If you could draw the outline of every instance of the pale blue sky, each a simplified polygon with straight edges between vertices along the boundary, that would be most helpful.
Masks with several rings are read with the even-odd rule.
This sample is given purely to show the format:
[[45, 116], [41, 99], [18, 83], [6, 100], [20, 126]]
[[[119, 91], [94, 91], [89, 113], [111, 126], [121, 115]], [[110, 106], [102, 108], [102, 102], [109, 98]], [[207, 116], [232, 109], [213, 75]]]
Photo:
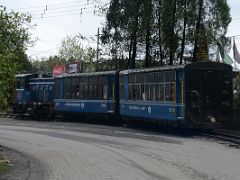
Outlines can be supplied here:
[[[86, 36], [90, 35], [92, 36], [97, 34], [97, 28], [101, 26], [104, 21], [104, 17], [100, 17], [93, 14], [98, 8], [91, 4], [92, 0], [0, 0], [0, 4], [5, 6], [9, 9], [19, 10], [24, 12], [28, 11], [33, 14], [33, 23], [38, 25], [32, 30], [33, 38], [39, 38], [34, 47], [29, 48], [28, 53], [33, 58], [39, 58], [42, 56], [48, 56], [53, 55], [57, 52], [62, 38], [66, 37], [67, 35], [71, 35], [79, 33]], [[228, 29], [228, 36], [240, 35], [240, 0], [227, 0], [231, 8], [232, 21]], [[236, 43], [240, 50], [240, 36], [236, 38]], [[109, 0], [94, 0], [96, 2], [105, 3]], [[89, 42], [92, 46], [96, 46], [96, 42]], [[47, 12], [46, 9], [46, 4], [47, 6]], [[45, 16], [44, 13], [44, 8], [45, 10]]]

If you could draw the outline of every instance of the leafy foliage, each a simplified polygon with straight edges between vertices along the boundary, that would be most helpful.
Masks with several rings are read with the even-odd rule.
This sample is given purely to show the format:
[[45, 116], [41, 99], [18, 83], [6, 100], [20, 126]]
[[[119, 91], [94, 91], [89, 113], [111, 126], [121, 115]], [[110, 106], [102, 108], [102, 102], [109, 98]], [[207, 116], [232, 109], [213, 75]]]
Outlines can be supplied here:
[[106, 22], [103, 29], [102, 42], [108, 48], [106, 48], [113, 57], [113, 58], [122, 59], [121, 56], [128, 56], [128, 67], [134, 68], [136, 59], [145, 59], [144, 66], [151, 66], [159, 63], [159, 65], [168, 64], [183, 63], [183, 58], [187, 56], [191, 57], [192, 61], [198, 61], [204, 58], [208, 60], [208, 54], [210, 54], [210, 59], [216, 50], [216, 40], [221, 41], [225, 36], [229, 24], [231, 20], [229, 7], [226, 0], [180, 0], [182, 1], [174, 0], [111, 0], [109, 8], [106, 13]]
[[27, 69], [31, 67], [31, 65], [26, 54], [27, 46], [30, 42], [30, 37], [29, 28], [31, 28], [31, 17], [25, 14], [21, 14], [16, 12], [7, 12], [5, 7], [0, 6], [0, 88], [0, 108], [2, 109], [6, 107], [11, 101], [12, 93], [13, 95], [14, 76], [16, 73]]
[[52, 71], [54, 66], [59, 65], [64, 65], [68, 63], [75, 62], [80, 62], [84, 67], [84, 71], [94, 71], [96, 65], [93, 62], [96, 53], [94, 49], [90, 47], [84, 47], [84, 43], [83, 43], [87, 38], [81, 35], [82, 34], [79, 34], [71, 36], [66, 36], [62, 41], [58, 54], [54, 56], [50, 56], [49, 58], [42, 59], [39, 61], [33, 61], [32, 63], [34, 68], [39, 71], [50, 74]]

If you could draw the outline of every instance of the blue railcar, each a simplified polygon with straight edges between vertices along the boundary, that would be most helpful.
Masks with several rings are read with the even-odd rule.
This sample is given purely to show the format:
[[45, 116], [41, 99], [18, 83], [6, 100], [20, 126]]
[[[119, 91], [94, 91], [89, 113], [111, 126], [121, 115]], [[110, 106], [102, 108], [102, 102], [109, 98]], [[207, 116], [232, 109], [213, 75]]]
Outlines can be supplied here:
[[171, 123], [187, 125], [203, 126], [211, 124], [222, 126], [221, 125], [232, 120], [232, 88], [231, 84], [232, 80], [232, 70], [231, 66], [225, 64], [208, 62], [202, 62], [178, 66], [174, 66], [129, 70], [121, 71], [120, 74], [120, 115], [123, 116]]
[[39, 74], [19, 74], [15, 76], [16, 80], [15, 90], [16, 92], [16, 97], [15, 102], [13, 106], [13, 109], [15, 113], [32, 115], [36, 115], [37, 116], [45, 114], [49, 114], [52, 108], [53, 101], [54, 97], [54, 82], [53, 78], [38, 78]]
[[112, 114], [118, 112], [118, 105], [117, 101], [118, 97], [118, 71], [111, 71], [110, 72], [106, 72], [86, 73], [67, 75], [59, 77], [55, 77], [55, 93], [54, 108], [55, 112], [63, 114], [68, 113], [84, 113], [107, 114]]

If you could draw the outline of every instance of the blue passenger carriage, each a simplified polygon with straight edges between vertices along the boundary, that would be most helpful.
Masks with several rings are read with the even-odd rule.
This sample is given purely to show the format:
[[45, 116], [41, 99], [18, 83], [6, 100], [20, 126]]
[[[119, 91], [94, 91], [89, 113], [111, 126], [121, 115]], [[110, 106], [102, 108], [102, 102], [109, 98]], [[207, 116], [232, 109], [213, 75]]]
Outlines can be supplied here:
[[64, 114], [65, 113], [84, 113], [107, 114], [112, 114], [118, 112], [118, 102], [117, 104], [118, 98], [118, 71], [109, 71], [111, 72], [106, 72], [86, 73], [67, 75], [59, 77], [55, 77], [55, 91], [54, 110], [58, 113]]
[[181, 124], [186, 125], [203, 126], [211, 124], [218, 125], [231, 121], [232, 117], [232, 74], [232, 70], [231, 66], [222, 63], [200, 62], [185, 65], [130, 70], [121, 71], [119, 76], [120, 86], [120, 115], [127, 117], [139, 118], [147, 120], [153, 120], [163, 122]]
[[126, 116], [142, 118], [155, 120], [159, 120], [176, 121], [184, 119], [184, 110], [185, 106], [184, 101], [184, 82], [183, 66], [179, 66], [178, 68], [171, 66], [172, 67], [167, 67], [151, 68], [135, 70], [126, 70], [120, 72], [120, 115]]

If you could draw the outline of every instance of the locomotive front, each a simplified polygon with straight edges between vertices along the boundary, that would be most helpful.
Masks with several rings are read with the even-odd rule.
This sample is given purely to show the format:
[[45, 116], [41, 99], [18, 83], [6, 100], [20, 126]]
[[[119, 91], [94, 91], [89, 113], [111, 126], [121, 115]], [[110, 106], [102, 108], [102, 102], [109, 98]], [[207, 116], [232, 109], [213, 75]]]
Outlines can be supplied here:
[[232, 99], [233, 95], [232, 86], [232, 67], [226, 64], [209, 62], [209, 63], [203, 62], [205, 63], [196, 63], [190, 64], [185, 67], [185, 90], [186, 100], [186, 116], [189, 121], [199, 127], [209, 127], [213, 128], [226, 126], [230, 124], [232, 120]]

